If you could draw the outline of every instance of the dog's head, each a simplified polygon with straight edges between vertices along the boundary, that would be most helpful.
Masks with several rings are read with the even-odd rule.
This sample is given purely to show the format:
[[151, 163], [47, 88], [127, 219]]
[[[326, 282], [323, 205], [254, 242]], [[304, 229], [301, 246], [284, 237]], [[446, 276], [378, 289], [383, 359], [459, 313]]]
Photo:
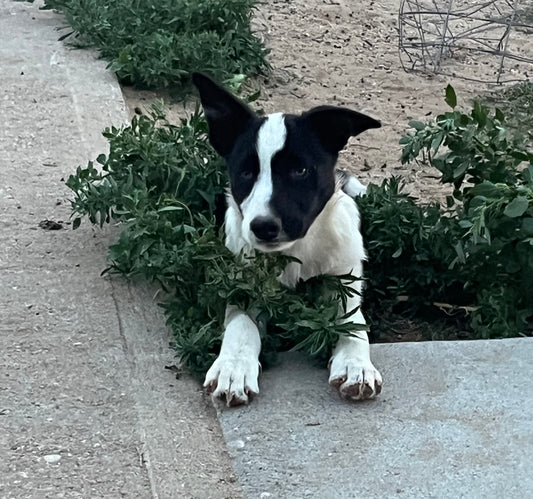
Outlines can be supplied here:
[[218, 153], [226, 159], [229, 172], [231, 194], [242, 216], [242, 236], [253, 247], [262, 251], [278, 251], [290, 247], [292, 243], [304, 236], [335, 190], [335, 165], [339, 152], [346, 144], [350, 136], [355, 136], [367, 129], [381, 127], [379, 122], [363, 114], [347, 109], [324, 106], [314, 108], [298, 116], [278, 113], [262, 117], [257, 115], [238, 99], [204, 75], [195, 73], [192, 80], [198, 89], [209, 127], [210, 142]]

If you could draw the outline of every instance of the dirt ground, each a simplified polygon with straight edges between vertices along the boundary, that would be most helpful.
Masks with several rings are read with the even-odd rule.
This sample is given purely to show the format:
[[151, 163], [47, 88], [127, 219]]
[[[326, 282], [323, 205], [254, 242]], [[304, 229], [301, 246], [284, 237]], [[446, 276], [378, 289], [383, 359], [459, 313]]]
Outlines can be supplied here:
[[[363, 183], [379, 183], [383, 177], [400, 174], [406, 178], [409, 191], [416, 196], [426, 199], [438, 197], [442, 192], [438, 182], [438, 171], [414, 165], [401, 165], [399, 159], [401, 150], [398, 142], [410, 120], [426, 120], [448, 109], [443, 99], [446, 84], [451, 83], [455, 87], [460, 102], [467, 104], [469, 100], [491, 89], [489, 85], [443, 76], [428, 76], [418, 73], [407, 73], [401, 66], [398, 47], [398, 17], [400, 1], [348, 0], [270, 0], [260, 4], [254, 18], [254, 28], [271, 51], [269, 59], [274, 71], [267, 77], [258, 79], [252, 83], [261, 89], [261, 98], [254, 104], [268, 112], [280, 111], [296, 113], [321, 104], [345, 106], [368, 114], [382, 122], [382, 129], [368, 131], [352, 140], [340, 157], [340, 166], [357, 174]], [[157, 94], [150, 92], [141, 92], [126, 88], [124, 92], [131, 112], [137, 107], [145, 108]], [[173, 120], [183, 113], [183, 104], [170, 105], [169, 119]], [[466, 75], [476, 77], [481, 70], [477, 61], [466, 69]], [[489, 69], [498, 63], [498, 58], [493, 58], [488, 65]], [[531, 54], [533, 58], [533, 45], [530, 36]]]

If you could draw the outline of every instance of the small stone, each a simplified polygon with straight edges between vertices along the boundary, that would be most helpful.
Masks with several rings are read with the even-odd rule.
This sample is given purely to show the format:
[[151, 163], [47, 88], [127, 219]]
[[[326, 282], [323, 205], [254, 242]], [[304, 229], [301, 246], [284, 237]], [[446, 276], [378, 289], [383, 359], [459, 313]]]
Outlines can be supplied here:
[[262, 492], [260, 495], [260, 499], [267, 499], [273, 496], [272, 495], [272, 494], [268, 492]]
[[244, 449], [245, 445], [245, 443], [244, 441], [239, 439], [240, 440], [234, 440], [230, 442], [228, 442], [228, 447], [229, 447], [236, 450], [240, 450]]
[[46, 455], [45, 454], [44, 459], [47, 463], [52, 464], [59, 462], [61, 458], [61, 455], [57, 454], [49, 454], [51, 455]]

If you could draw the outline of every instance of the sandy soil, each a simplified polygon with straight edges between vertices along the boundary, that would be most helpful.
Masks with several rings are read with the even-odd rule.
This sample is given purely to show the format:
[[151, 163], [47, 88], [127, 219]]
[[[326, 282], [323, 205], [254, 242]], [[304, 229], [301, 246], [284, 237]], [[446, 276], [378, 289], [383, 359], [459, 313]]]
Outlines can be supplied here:
[[[399, 165], [400, 147], [398, 142], [410, 119], [425, 120], [447, 109], [444, 99], [444, 89], [449, 82], [455, 87], [460, 102], [465, 102], [490, 89], [489, 85], [443, 76], [428, 76], [418, 73], [408, 73], [403, 70], [400, 60], [398, 46], [398, 24], [399, 0], [360, 0], [270, 0], [260, 5], [254, 21], [256, 31], [271, 51], [269, 59], [273, 67], [273, 73], [252, 83], [261, 89], [261, 98], [254, 104], [268, 112], [300, 112], [317, 105], [326, 104], [344, 106], [369, 114], [382, 122], [382, 129], [369, 131], [351, 141], [340, 157], [340, 166], [357, 174], [363, 183], [378, 182], [385, 176], [402, 174], [406, 178], [410, 192], [425, 199], [439, 197], [438, 171], [414, 165]], [[157, 95], [151, 92], [140, 92], [125, 88], [124, 92], [131, 111], [136, 107], [144, 108]], [[183, 114], [183, 104], [170, 105], [169, 119], [174, 119]], [[479, 64], [475, 63], [461, 72], [475, 78], [480, 72]], [[499, 62], [493, 57], [491, 67]]]

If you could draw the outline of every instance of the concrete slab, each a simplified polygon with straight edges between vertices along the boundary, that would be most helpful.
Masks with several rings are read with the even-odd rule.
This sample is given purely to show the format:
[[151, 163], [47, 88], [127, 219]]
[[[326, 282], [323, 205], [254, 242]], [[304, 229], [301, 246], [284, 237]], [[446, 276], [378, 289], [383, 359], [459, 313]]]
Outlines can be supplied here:
[[185, 377], [178, 379], [163, 366], [174, 363], [174, 353], [168, 348], [169, 336], [150, 289], [99, 276], [106, 265], [106, 249], [113, 236], [84, 225], [74, 233], [66, 223], [63, 230], [46, 231], [38, 227], [41, 220], [68, 221], [70, 193], [62, 181], [77, 167], [108, 148], [101, 131], [112, 124], [121, 125], [127, 117], [121, 92], [114, 77], [105, 69], [106, 63], [85, 50], [70, 50], [57, 40], [61, 33], [55, 29], [66, 24], [57, 14], [39, 9], [37, 4], [0, 0], [0, 457], [0, 498], [232, 498], [240, 496], [214, 410], [195, 380]]
[[281, 366], [263, 373], [260, 384], [261, 394], [246, 408], [221, 410], [219, 416], [236, 471], [247, 498], [384, 499], [533, 498], [533, 477], [531, 470], [533, 459], [533, 384], [533, 339], [373, 345], [373, 360], [384, 376], [384, 391], [376, 401], [349, 403], [340, 400], [334, 390], [327, 387], [327, 371], [313, 366], [309, 359], [293, 354], [284, 354]]

